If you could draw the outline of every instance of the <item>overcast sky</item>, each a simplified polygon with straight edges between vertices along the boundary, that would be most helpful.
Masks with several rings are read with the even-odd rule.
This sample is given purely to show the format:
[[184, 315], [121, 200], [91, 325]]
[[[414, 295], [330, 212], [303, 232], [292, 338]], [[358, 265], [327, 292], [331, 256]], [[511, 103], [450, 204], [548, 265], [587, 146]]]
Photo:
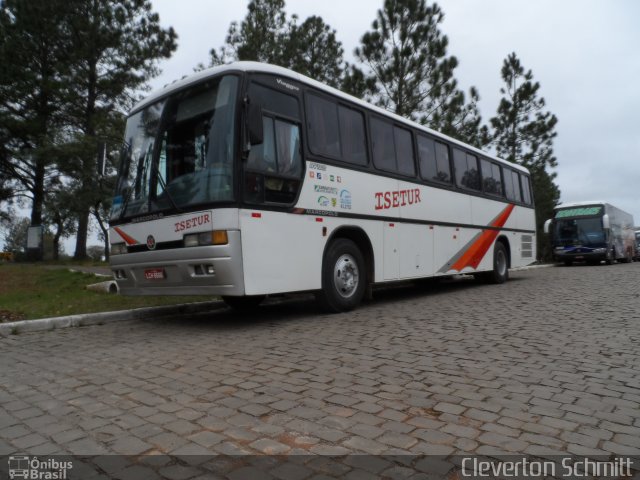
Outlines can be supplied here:
[[[476, 85], [481, 95], [480, 109], [485, 121], [495, 114], [500, 96], [500, 68], [505, 57], [512, 52], [516, 53], [526, 69], [531, 69], [549, 110], [558, 117], [557, 136], [553, 146], [558, 159], [557, 182], [561, 190], [561, 201], [604, 200], [634, 214], [636, 225], [640, 225], [640, 68], [640, 1], [632, 0], [461, 0], [439, 0], [446, 17], [441, 27], [450, 40], [449, 54], [456, 56], [460, 63], [455, 75], [464, 89]], [[172, 59], [162, 63], [163, 74], [151, 84], [160, 87], [191, 72], [197, 63], [208, 63], [210, 48], [222, 46], [230, 22], [244, 19], [248, 0], [151, 0], [164, 26], [172, 25], [179, 35], [178, 48]], [[301, 19], [318, 14], [334, 29], [345, 50], [346, 60], [353, 60], [353, 51], [365, 31], [369, 29], [383, 0], [286, 0], [286, 9], [289, 14], [298, 14]]]
[[[500, 96], [500, 68], [505, 57], [513, 51], [541, 85], [540, 93], [546, 100], [548, 109], [558, 117], [557, 136], [553, 148], [558, 159], [557, 180], [563, 202], [590, 200], [607, 201], [633, 214], [636, 225], [640, 225], [640, 83], [640, 1], [627, 0], [439, 0], [446, 17], [441, 27], [450, 40], [449, 53], [460, 60], [456, 76], [464, 90], [476, 85], [481, 95], [480, 109], [485, 122], [495, 114]], [[173, 26], [179, 35], [178, 48], [171, 59], [161, 62], [162, 74], [150, 84], [157, 89], [191, 72], [198, 63], [208, 64], [210, 48], [222, 46], [230, 22], [244, 19], [248, 0], [151, 0], [164, 26]], [[346, 60], [353, 60], [353, 51], [362, 35], [370, 26], [383, 0], [287, 0], [286, 11], [303, 19], [311, 15], [320, 15], [335, 31], [344, 48]], [[65, 243], [67, 252], [73, 253], [74, 238]]]

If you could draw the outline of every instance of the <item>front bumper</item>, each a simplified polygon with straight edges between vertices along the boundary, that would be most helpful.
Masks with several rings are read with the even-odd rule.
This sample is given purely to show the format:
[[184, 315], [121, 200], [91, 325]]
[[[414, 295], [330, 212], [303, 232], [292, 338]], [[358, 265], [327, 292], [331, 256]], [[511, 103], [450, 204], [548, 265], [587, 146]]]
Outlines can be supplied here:
[[607, 249], [605, 248], [591, 249], [580, 248], [561, 251], [554, 251], [553, 254], [554, 259], [561, 262], [568, 261], [599, 261], [607, 259]]
[[[228, 244], [223, 245], [191, 247], [114, 255], [110, 258], [110, 264], [121, 294], [126, 295], [241, 295], [245, 293], [243, 273], [242, 253], [240, 231], [229, 230], [228, 235]], [[147, 278], [145, 271], [163, 272], [156, 278]]]

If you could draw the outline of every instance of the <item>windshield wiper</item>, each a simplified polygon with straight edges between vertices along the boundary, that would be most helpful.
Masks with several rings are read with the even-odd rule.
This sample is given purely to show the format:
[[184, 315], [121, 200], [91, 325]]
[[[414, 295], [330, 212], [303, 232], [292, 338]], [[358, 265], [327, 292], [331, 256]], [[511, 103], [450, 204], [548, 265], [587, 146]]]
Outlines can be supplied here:
[[173, 207], [179, 214], [182, 210], [176, 203], [169, 192], [165, 181], [161, 175], [159, 169], [155, 168], [154, 176], [156, 181], [159, 183], [163, 191]]
[[[129, 203], [134, 188], [130, 185], [128, 187], [124, 187], [127, 191], [125, 198], [123, 202], [122, 209], [119, 216], [119, 220], [123, 218]], [[131, 153], [131, 144], [123, 140], [122, 153], [122, 158], [129, 158]], [[123, 179], [123, 182], [129, 183], [128, 179]]]

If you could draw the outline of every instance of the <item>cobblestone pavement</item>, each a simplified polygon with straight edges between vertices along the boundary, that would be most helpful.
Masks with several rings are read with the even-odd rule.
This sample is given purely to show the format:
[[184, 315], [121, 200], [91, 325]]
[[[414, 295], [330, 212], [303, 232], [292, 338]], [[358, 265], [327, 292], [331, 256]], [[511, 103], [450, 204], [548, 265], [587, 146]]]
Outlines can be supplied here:
[[[376, 455], [407, 454], [513, 454], [640, 455], [640, 264], [540, 268], [513, 272], [507, 285], [484, 285], [465, 280], [385, 290], [353, 313], [323, 315], [306, 298], [263, 307], [254, 315], [238, 315], [227, 310], [178, 318], [161, 318], [0, 338], [0, 455], [109, 454], [233, 455], [238, 454], [318, 454], [338, 456], [356, 453]], [[138, 464], [123, 463], [101, 472], [121, 471], [120, 477], [194, 478], [203, 473], [194, 464], [156, 461]], [[383, 458], [369, 457], [364, 473], [403, 476], [402, 466], [390, 466]], [[290, 477], [270, 472], [272, 478], [310, 478], [310, 471], [305, 463], [288, 465]], [[352, 471], [353, 455], [342, 462], [338, 477]]]

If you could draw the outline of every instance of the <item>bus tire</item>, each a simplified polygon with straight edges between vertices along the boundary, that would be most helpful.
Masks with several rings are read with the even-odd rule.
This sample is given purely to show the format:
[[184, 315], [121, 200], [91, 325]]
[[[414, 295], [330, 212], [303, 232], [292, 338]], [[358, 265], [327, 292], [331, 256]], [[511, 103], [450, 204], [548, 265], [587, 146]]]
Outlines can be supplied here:
[[265, 295], [255, 295], [253, 296], [223, 296], [222, 298], [226, 305], [235, 310], [241, 312], [249, 312], [256, 309], [262, 302], [265, 298]]
[[607, 254], [605, 261], [606, 265], [611, 265], [616, 262], [616, 257], [615, 248], [612, 248]]
[[342, 312], [351, 310], [359, 305], [365, 293], [367, 280], [364, 258], [361, 252], [355, 243], [349, 239], [339, 238], [330, 244], [325, 254], [322, 267], [322, 289], [317, 293], [316, 297], [321, 307], [326, 311], [334, 313]]
[[484, 278], [488, 283], [497, 284], [505, 283], [509, 279], [508, 262], [508, 255], [505, 246], [501, 241], [495, 242], [493, 258], [493, 270], [484, 274]]

